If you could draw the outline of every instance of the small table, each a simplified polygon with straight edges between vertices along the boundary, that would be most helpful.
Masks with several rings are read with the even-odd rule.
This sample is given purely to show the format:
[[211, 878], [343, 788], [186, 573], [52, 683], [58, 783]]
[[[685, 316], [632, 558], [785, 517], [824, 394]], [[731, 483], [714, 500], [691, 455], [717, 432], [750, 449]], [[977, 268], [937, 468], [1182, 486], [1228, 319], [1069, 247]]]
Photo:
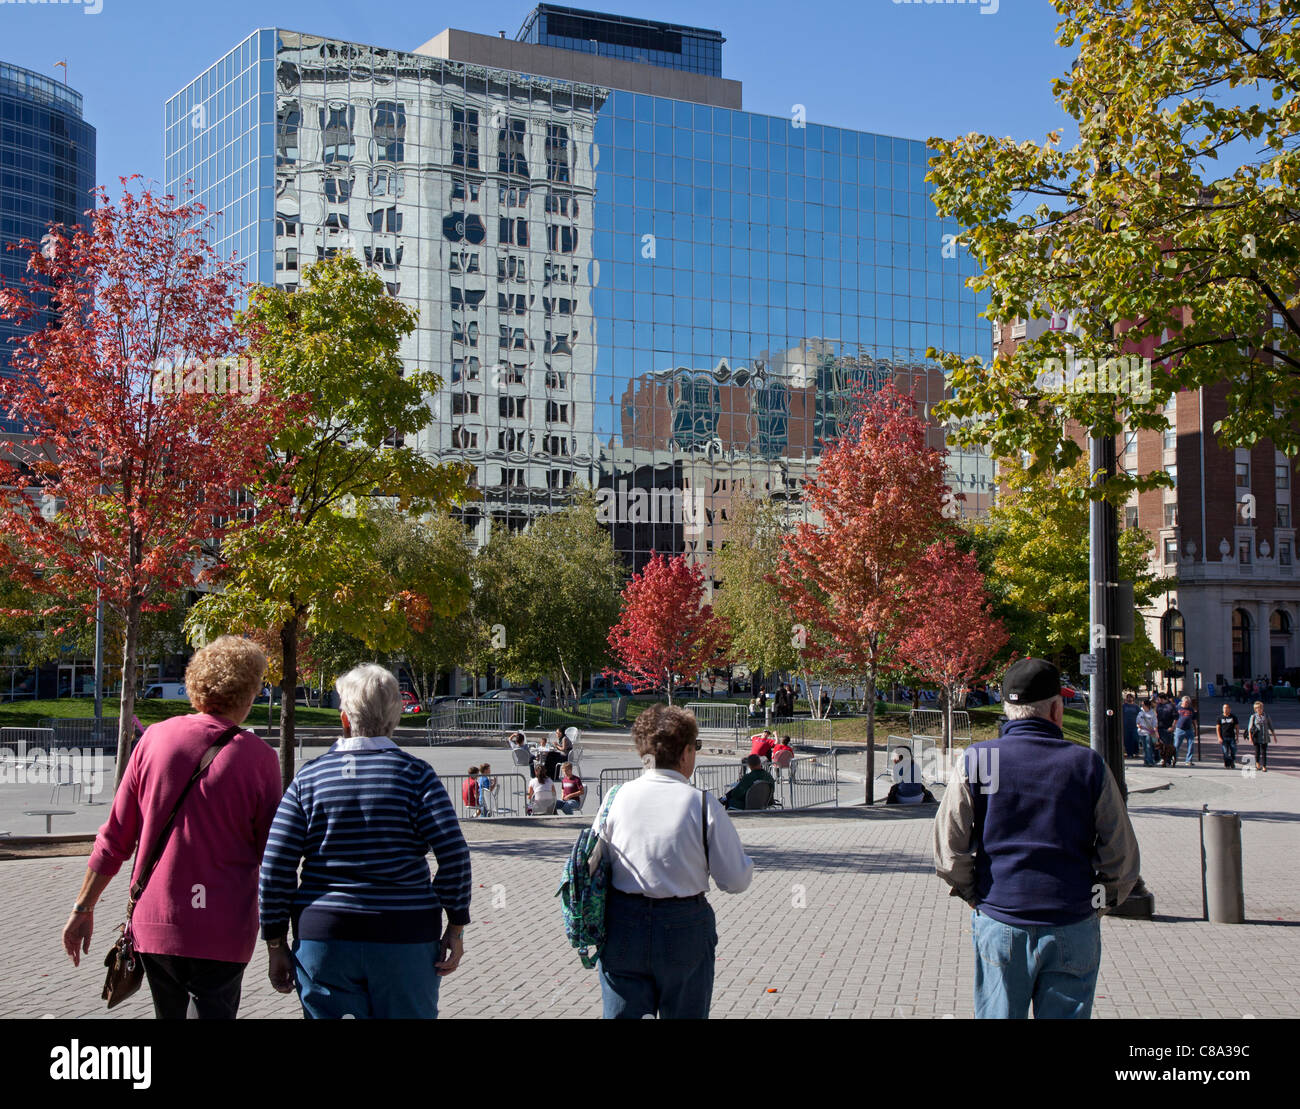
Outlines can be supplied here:
[[32, 816], [44, 816], [46, 824], [46, 834], [52, 834], [52, 817], [58, 815], [75, 815], [75, 810], [64, 810], [44, 808], [43, 809], [25, 810], [25, 815]]

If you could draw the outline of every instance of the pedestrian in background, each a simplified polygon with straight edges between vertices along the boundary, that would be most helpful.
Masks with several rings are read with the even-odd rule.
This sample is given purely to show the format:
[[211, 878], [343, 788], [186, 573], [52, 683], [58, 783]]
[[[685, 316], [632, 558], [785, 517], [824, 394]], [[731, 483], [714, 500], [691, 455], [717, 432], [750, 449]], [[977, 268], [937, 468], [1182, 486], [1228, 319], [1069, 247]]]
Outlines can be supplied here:
[[706, 898], [710, 876], [724, 892], [739, 893], [750, 887], [753, 863], [744, 851], [735, 828], [716, 798], [689, 785], [699, 747], [697, 722], [692, 713], [677, 707], [656, 704], [636, 718], [632, 736], [646, 768], [640, 778], [620, 786], [610, 805], [600, 836], [611, 858], [611, 880], [606, 909], [606, 941], [599, 964], [604, 1018], [637, 1019], [652, 1013], [664, 1018], [705, 1019], [711, 1004], [717, 936], [715, 915]]
[[1137, 727], [1143, 743], [1143, 765], [1149, 767], [1153, 767], [1157, 764], [1156, 749], [1159, 739], [1159, 727], [1157, 717], [1151, 699], [1147, 698], [1142, 703], [1142, 707], [1137, 718]]
[[1267, 756], [1270, 743], [1274, 736], [1274, 726], [1261, 701], [1256, 701], [1253, 706], [1253, 711], [1247, 726], [1248, 737], [1254, 745], [1256, 764], [1262, 772], [1267, 772]]
[[1196, 724], [1196, 716], [1191, 697], [1184, 695], [1176, 711], [1176, 723], [1174, 735], [1176, 751], [1185, 744], [1185, 754], [1184, 767], [1190, 767], [1194, 765], [1192, 758]]
[[1091, 1013], [1101, 954], [1100, 909], [1123, 902], [1139, 878], [1139, 852], [1120, 789], [1099, 754], [1065, 739], [1061, 728], [1064, 710], [1058, 669], [1042, 659], [1022, 659], [1009, 667], [1002, 685], [1006, 720], [999, 738], [972, 745], [953, 770], [933, 829], [936, 873], [970, 906], [975, 959], [975, 1014], [977, 1018], [1025, 1018], [1032, 1003], [1035, 1018], [1088, 1018]]
[[1230, 705], [1225, 703], [1222, 707], [1222, 712], [1216, 723], [1216, 731], [1220, 744], [1225, 768], [1231, 769], [1235, 768], [1238, 719], [1232, 712]]

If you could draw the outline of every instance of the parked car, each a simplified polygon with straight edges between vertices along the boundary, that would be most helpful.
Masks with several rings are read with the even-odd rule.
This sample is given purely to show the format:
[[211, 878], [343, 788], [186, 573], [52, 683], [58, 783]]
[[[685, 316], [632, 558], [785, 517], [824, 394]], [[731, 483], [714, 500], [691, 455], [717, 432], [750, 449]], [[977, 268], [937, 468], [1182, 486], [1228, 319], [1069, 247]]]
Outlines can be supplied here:
[[416, 694], [408, 690], [402, 691], [403, 711], [404, 714], [416, 714], [424, 712], [424, 708]]
[[484, 695], [486, 699], [516, 701], [531, 705], [541, 705], [541, 697], [533, 690], [525, 688], [496, 689]]
[[146, 687], [141, 694], [142, 699], [188, 700], [183, 683], [168, 682], [154, 683]]

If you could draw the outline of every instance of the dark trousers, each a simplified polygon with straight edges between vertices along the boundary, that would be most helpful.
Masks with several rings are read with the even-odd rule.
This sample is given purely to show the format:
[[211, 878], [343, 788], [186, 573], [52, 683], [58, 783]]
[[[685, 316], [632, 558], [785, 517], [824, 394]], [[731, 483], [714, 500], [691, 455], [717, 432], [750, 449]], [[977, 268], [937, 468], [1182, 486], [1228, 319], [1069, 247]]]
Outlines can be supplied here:
[[717, 934], [714, 912], [705, 899], [661, 900], [629, 896], [611, 888], [606, 905], [606, 938], [599, 965], [603, 999], [603, 1016], [607, 1019], [636, 1019], [653, 1014], [663, 1019], [707, 1019], [711, 1002]]
[[1256, 757], [1256, 765], [1262, 769], [1267, 769], [1267, 762], [1268, 744], [1255, 741], [1254, 746]]
[[242, 976], [247, 964], [171, 955], [158, 955], [139, 953], [152, 996], [157, 1019], [186, 1019], [190, 999], [193, 998], [199, 1019], [235, 1019], [241, 999]]

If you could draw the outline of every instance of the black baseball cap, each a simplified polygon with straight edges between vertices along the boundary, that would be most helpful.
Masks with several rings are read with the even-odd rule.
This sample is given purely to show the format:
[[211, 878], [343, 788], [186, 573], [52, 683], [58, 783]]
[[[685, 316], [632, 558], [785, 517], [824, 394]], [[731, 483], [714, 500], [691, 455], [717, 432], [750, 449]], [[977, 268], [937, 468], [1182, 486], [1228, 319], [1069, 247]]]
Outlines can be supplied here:
[[1027, 658], [1016, 661], [1008, 668], [1002, 683], [1003, 701], [1018, 704], [1037, 702], [1061, 695], [1060, 672], [1055, 666], [1043, 659]]

